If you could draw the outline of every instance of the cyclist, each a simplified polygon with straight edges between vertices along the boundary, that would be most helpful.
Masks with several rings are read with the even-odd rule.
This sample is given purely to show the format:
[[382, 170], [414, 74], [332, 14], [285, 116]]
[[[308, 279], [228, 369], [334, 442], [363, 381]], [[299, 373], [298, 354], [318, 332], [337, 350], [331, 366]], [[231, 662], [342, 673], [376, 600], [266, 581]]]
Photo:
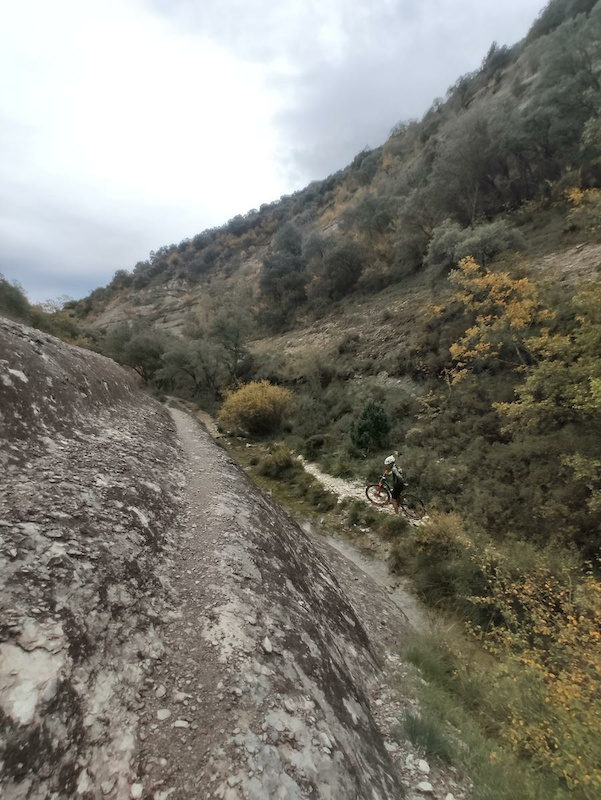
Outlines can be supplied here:
[[385, 467], [384, 474], [385, 476], [392, 475], [392, 489], [391, 500], [395, 513], [399, 514], [399, 498], [405, 485], [405, 482], [401, 470], [396, 464], [396, 460], [394, 456], [390, 455], [384, 461]]

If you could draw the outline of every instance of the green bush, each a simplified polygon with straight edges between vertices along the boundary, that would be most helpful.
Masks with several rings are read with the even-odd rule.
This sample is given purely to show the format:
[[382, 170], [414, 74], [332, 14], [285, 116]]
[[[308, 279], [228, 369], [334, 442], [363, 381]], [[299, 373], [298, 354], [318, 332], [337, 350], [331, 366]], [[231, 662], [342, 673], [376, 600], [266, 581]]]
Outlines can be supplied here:
[[467, 256], [471, 256], [482, 265], [486, 265], [499, 253], [510, 250], [523, 250], [525, 246], [525, 240], [521, 232], [513, 228], [504, 220], [496, 220], [496, 221], [479, 225], [465, 231], [455, 250], [455, 257], [458, 262]]
[[346, 521], [349, 525], [374, 529], [378, 529], [382, 523], [384, 518], [383, 514], [364, 501], [353, 499], [348, 504]]
[[272, 450], [259, 461], [257, 468], [258, 473], [263, 476], [280, 480], [287, 480], [294, 476], [301, 476], [304, 472], [300, 464], [293, 454], [285, 445], [280, 443], [275, 446]]
[[474, 615], [478, 623], [481, 623], [480, 610], [467, 599], [484, 591], [486, 584], [486, 578], [479, 560], [474, 557], [477, 547], [466, 531], [462, 519], [456, 514], [433, 514], [426, 523], [416, 526], [409, 526], [405, 534], [392, 549], [388, 560], [391, 570], [412, 576], [419, 593], [432, 605], [452, 603], [455, 608]]
[[360, 451], [367, 452], [374, 449], [381, 448], [386, 444], [391, 428], [390, 420], [382, 404], [372, 401], [367, 403], [358, 419], [352, 424], [351, 431], [351, 440], [354, 446]]
[[309, 487], [306, 496], [309, 501], [318, 511], [325, 512], [329, 511], [336, 507], [338, 500], [336, 495], [326, 490], [318, 482], [314, 480]]
[[409, 522], [403, 514], [393, 515], [385, 515], [384, 521], [382, 523], [379, 527], [380, 536], [389, 541], [396, 541], [411, 527]]
[[322, 434], [315, 434], [304, 441], [303, 446], [303, 452], [306, 458], [312, 461], [316, 460], [326, 446], [329, 440], [329, 436]]
[[447, 220], [434, 229], [432, 236], [428, 245], [427, 252], [424, 260], [427, 266], [436, 268], [440, 270], [447, 270], [455, 266], [458, 260], [455, 257], [455, 251], [462, 238], [463, 230], [461, 226], [456, 222]]
[[31, 308], [25, 293], [20, 285], [16, 282], [9, 282], [0, 272], [0, 313], [4, 314], [9, 317], [26, 322], [30, 322]]
[[464, 229], [456, 222], [448, 220], [434, 229], [425, 259], [427, 265], [442, 271], [447, 271], [456, 266], [461, 259], [471, 255], [479, 264], [486, 265], [499, 253], [509, 250], [522, 250], [526, 244], [523, 235], [504, 220], [499, 220]]
[[356, 475], [353, 461], [346, 455], [337, 455], [330, 463], [330, 472], [336, 477], [347, 479], [351, 479]]

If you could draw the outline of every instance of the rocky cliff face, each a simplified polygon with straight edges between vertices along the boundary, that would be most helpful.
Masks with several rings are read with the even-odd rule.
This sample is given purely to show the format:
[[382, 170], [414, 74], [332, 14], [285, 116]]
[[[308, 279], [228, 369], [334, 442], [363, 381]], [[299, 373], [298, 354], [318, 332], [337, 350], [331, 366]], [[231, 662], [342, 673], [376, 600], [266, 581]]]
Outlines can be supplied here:
[[[9, 800], [36, 798], [225, 798], [231, 800], [274, 798], [386, 799], [403, 797], [400, 782], [370, 707], [369, 691], [378, 672], [378, 647], [312, 542], [277, 505], [257, 491], [237, 467], [197, 424], [180, 412], [170, 413], [140, 392], [133, 378], [111, 361], [16, 324], [0, 320], [0, 436], [3, 477], [0, 505], [0, 791]], [[396, 631], [402, 631], [402, 614], [388, 610]]]

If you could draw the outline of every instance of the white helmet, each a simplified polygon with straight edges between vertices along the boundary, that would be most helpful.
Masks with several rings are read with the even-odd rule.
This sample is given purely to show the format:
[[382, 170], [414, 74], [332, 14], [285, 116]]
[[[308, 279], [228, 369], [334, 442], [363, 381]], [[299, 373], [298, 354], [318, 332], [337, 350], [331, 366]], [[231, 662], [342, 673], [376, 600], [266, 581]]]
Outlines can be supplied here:
[[386, 457], [384, 463], [387, 466], [389, 466], [395, 463], [395, 457], [391, 455], [391, 456]]

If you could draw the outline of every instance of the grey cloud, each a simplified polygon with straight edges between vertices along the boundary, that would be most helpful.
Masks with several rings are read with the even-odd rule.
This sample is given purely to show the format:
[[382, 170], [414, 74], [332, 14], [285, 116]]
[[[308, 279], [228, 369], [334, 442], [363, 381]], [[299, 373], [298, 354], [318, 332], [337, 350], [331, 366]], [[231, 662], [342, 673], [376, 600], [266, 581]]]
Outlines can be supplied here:
[[[362, 148], [381, 145], [396, 121], [421, 116], [437, 96], [443, 95], [459, 76], [478, 67], [493, 40], [512, 45], [524, 35], [544, 3], [539, 0], [507, 0], [502, 8], [493, 0], [473, 0], [461, 3], [445, 0], [373, 0], [369, 3], [353, 3], [348, 1], [275, 3], [265, 0], [167, 0], [148, 0], [151, 6], [187, 30], [206, 33], [244, 57], [260, 60], [272, 69], [272, 83], [287, 105], [277, 116], [284, 167], [295, 185], [323, 177], [346, 165]], [[324, 15], [329, 12], [336, 24], [337, 42], [330, 47], [323, 45]], [[299, 25], [291, 27], [284, 15], [292, 10]], [[284, 58], [291, 68], [282, 73], [277, 57]]]
[[335, 25], [347, 48], [360, 50], [365, 44], [386, 36], [392, 38], [397, 27], [417, 22], [437, 0], [430, 0], [426, 3], [415, 0], [372, 0], [368, 3], [343, 0], [292, 0], [276, 3], [270, 0], [197, 0], [145, 0], [148, 7], [166, 18], [183, 32], [206, 35], [233, 50], [241, 57], [265, 62], [282, 56], [300, 66], [324, 57], [324, 48], [319, 39], [319, 34], [329, 21]]
[[31, 216], [21, 236], [18, 231], [10, 239], [3, 237], [0, 254], [0, 271], [8, 280], [15, 280], [24, 285], [31, 302], [41, 302], [65, 294], [81, 298], [94, 288], [107, 282], [107, 264], [114, 264], [116, 268], [130, 268], [147, 253], [143, 242], [136, 238], [130, 229], [111, 228], [105, 223], [97, 223], [79, 218], [60, 206], [56, 210], [56, 219]]
[[28, 185], [14, 181], [3, 185], [0, 194], [0, 273], [23, 284], [32, 302], [41, 302], [66, 293], [75, 297], [82, 297], [98, 286], [106, 284], [117, 269], [132, 269], [136, 262], [146, 258], [150, 250], [170, 242], [173, 231], [181, 231], [180, 239], [190, 234], [191, 219], [175, 220], [173, 211], [152, 207], [129, 215], [124, 207], [116, 207], [111, 211], [100, 197], [95, 200], [91, 188], [87, 196], [69, 195], [69, 188], [57, 185], [55, 193], [44, 192], [36, 196]]

